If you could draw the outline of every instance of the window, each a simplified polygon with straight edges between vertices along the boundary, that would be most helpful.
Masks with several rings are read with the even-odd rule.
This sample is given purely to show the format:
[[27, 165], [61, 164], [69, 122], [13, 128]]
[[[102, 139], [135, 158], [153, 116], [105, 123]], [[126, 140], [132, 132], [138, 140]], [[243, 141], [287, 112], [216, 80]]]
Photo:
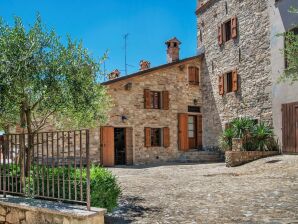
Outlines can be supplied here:
[[218, 85], [219, 89], [219, 93], [220, 95], [224, 95], [225, 93], [236, 92], [238, 91], [238, 75], [237, 70], [233, 70], [232, 72], [229, 72], [219, 76], [219, 83]]
[[230, 40], [231, 40], [231, 20], [227, 20], [229, 21], [225, 22], [223, 27], [224, 29], [223, 28], [224, 38], [224, 42], [226, 42]]
[[196, 113], [200, 113], [200, 107], [196, 106], [188, 106], [188, 112]]
[[152, 91], [150, 92], [151, 102], [151, 108], [154, 109], [160, 109], [161, 107], [161, 96], [160, 92]]
[[188, 137], [190, 138], [194, 138], [195, 136], [195, 121], [194, 116], [189, 116], [188, 119]]
[[188, 72], [189, 82], [192, 84], [199, 84], [199, 69], [196, 67], [191, 66], [191, 67], [188, 68]]
[[218, 43], [220, 46], [224, 43], [232, 39], [236, 39], [238, 35], [237, 18], [236, 16], [235, 16], [223, 23], [218, 26]]
[[147, 109], [158, 109], [169, 110], [169, 91], [150, 91], [149, 89], [145, 89], [144, 92], [144, 108]]
[[233, 90], [232, 74], [232, 72], [230, 72], [226, 74], [225, 77], [226, 81], [225, 92], [228, 93], [232, 92]]
[[154, 147], [162, 146], [162, 129], [160, 128], [151, 128], [151, 146]]
[[[292, 32], [295, 36], [298, 35], [298, 27], [296, 27], [292, 29], [287, 32]], [[289, 60], [288, 62], [286, 51], [284, 54], [285, 64], [285, 68], [288, 68], [289, 64]], [[285, 37], [284, 43], [284, 47], [285, 49], [287, 48], [287, 44], [291, 43], [291, 41]]]

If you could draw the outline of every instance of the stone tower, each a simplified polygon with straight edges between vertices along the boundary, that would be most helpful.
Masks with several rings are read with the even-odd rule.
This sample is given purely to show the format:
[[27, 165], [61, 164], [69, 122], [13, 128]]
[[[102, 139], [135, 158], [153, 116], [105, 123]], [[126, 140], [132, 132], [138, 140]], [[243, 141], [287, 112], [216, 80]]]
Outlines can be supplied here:
[[179, 61], [179, 56], [180, 46], [181, 42], [175, 37], [171, 39], [165, 42], [165, 43], [167, 46], [167, 62], [170, 63], [174, 62]]

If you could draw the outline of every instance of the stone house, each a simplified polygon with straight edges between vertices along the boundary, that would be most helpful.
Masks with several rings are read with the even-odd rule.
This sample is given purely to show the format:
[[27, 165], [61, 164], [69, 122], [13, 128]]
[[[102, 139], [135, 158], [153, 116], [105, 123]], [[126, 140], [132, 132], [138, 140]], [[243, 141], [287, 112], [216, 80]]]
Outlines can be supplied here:
[[101, 152], [102, 164], [106, 166], [111, 166], [117, 164], [129, 164], [150, 163], [164, 161], [171, 161], [175, 160], [185, 152], [191, 149], [197, 149], [202, 148], [202, 117], [201, 112], [202, 102], [201, 79], [201, 66], [203, 59], [203, 55], [200, 55], [180, 60], [179, 56], [180, 46], [180, 41], [174, 38], [166, 42], [167, 50], [167, 64], [152, 68], [150, 68], [150, 62], [143, 60], [140, 63], [140, 71], [131, 75], [115, 78], [119, 75], [118, 71], [114, 71], [109, 77], [113, 77], [109, 81], [102, 83], [107, 89], [113, 100], [114, 106], [111, 111], [109, 122], [103, 127], [101, 127]]
[[285, 67], [285, 61], [281, 51], [284, 46], [284, 39], [275, 35], [292, 29], [297, 35], [297, 29], [294, 24], [298, 24], [298, 14], [291, 15], [287, 10], [292, 6], [298, 6], [296, 0], [266, 0], [262, 1], [256, 0], [198, 0], [197, 16], [198, 38], [198, 54], [204, 53], [205, 57], [201, 69], [201, 75], [203, 103], [202, 111], [203, 121], [203, 146], [209, 148], [217, 147], [217, 141], [218, 137], [227, 124], [234, 118], [241, 116], [247, 116], [259, 121], [264, 121], [273, 125], [276, 136], [282, 144], [284, 152], [298, 152], [298, 85], [280, 84], [276, 82]]

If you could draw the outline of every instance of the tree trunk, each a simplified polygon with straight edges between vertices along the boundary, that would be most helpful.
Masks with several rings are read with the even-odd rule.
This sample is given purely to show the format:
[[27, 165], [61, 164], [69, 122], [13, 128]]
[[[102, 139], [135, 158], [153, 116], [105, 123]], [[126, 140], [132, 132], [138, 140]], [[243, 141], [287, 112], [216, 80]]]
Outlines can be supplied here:
[[26, 111], [25, 104], [23, 103], [21, 104], [20, 123], [21, 127], [23, 131], [22, 132], [19, 139], [20, 143], [19, 156], [19, 160], [21, 175], [20, 179], [21, 177], [22, 192], [25, 192], [25, 167], [24, 169], [25, 163], [25, 137], [24, 128], [26, 125], [26, 118], [25, 109]]
[[27, 178], [29, 175], [30, 177], [30, 174], [31, 160], [34, 143], [34, 137], [31, 124], [32, 119], [31, 115], [32, 116], [30, 108], [27, 108], [26, 111], [26, 117], [28, 138], [28, 145], [27, 149], [26, 168], [25, 170]]

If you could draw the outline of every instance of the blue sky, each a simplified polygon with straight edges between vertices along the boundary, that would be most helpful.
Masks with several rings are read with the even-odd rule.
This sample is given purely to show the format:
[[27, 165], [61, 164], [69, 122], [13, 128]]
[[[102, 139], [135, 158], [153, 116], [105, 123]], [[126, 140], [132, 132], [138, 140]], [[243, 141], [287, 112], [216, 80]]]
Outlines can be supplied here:
[[84, 46], [96, 57], [102, 56], [105, 51], [109, 49], [109, 58], [106, 62], [106, 66], [107, 72], [117, 67], [124, 75], [124, 45], [123, 34], [129, 33], [127, 58], [128, 64], [133, 65], [128, 67], [128, 73], [133, 73], [139, 69], [139, 61], [142, 59], [149, 60], [152, 67], [166, 63], [166, 50], [164, 42], [169, 39], [175, 36], [182, 42], [181, 49], [181, 58], [189, 57], [196, 54], [196, 18], [195, 14], [196, 0], [83, 0], [0, 0], [0, 15], [7, 23], [12, 24], [14, 15], [19, 16], [23, 19], [24, 24], [28, 25], [33, 23], [37, 12], [40, 12], [43, 22], [50, 28], [54, 28], [59, 35], [65, 37], [68, 33], [73, 38], [83, 40]]

